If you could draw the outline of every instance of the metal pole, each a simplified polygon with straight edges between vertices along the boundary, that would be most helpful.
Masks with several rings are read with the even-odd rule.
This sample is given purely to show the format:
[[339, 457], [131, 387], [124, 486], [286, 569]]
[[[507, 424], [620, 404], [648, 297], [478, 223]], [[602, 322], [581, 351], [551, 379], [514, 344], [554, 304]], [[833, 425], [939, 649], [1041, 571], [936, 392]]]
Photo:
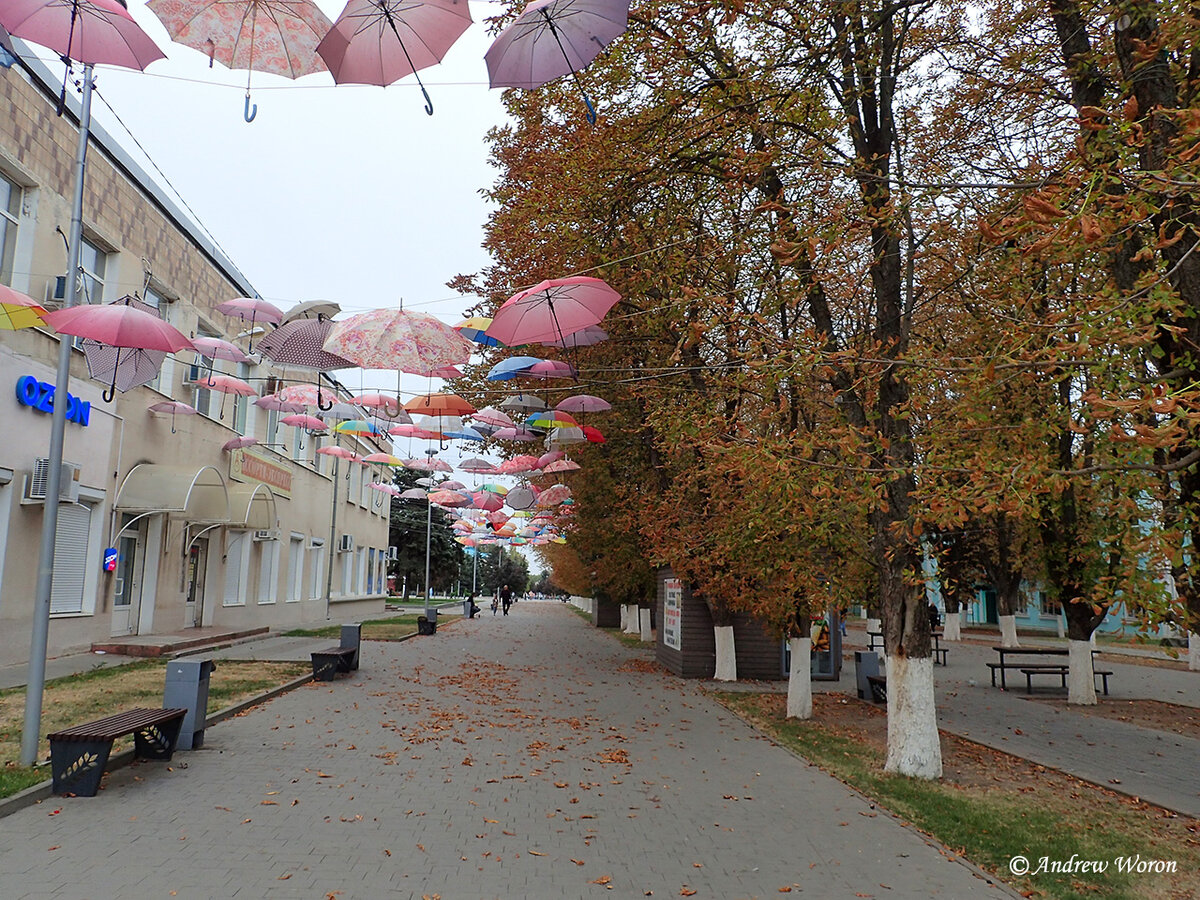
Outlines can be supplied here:
[[431, 524], [432, 502], [427, 500], [427, 524], [426, 547], [425, 574], [425, 607], [424, 614], [429, 619], [431, 609], [430, 600], [431, 596], [430, 583], [430, 566]]
[[[33, 617], [20, 762], [25, 766], [35, 765], [38, 749], [46, 664], [55, 549], [72, 344], [71, 336], [61, 335], [52, 415], [49, 459]], [[73, 307], [78, 301], [78, 271], [81, 252], [83, 191], [91, 110], [93, 66], [84, 65], [82, 99], [76, 159], [76, 176], [69, 236], [66, 307]]]
[[335, 542], [336, 536], [336, 516], [339, 475], [339, 457], [334, 456], [332, 476], [332, 503], [327, 573], [325, 597], [326, 615], [327, 620], [331, 619], [330, 612], [334, 554], [336, 550]]
[[478, 547], [472, 547], [473, 567], [472, 590], [472, 596], [477, 595], [477, 583], [478, 561]]

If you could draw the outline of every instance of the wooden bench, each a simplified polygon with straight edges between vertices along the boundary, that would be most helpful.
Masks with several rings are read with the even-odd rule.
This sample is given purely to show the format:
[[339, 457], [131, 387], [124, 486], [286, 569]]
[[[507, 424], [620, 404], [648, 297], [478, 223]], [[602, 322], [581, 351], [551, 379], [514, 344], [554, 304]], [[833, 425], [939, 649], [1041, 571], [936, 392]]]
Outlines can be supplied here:
[[[1021, 673], [1025, 675], [1027, 680], [1027, 693], [1032, 694], [1032, 677], [1036, 675], [1054, 675], [1060, 677], [1062, 689], [1066, 689], [1069, 666], [1027, 666], [1020, 669]], [[1108, 684], [1108, 677], [1114, 673], [1110, 670], [1094, 670], [1092, 676], [1102, 678], [1103, 690], [1105, 696], [1109, 695]]]
[[181, 708], [156, 709], [150, 708], [137, 708], [50, 734], [49, 736], [54, 794], [70, 794], [78, 796], [95, 796], [109, 759], [114, 740], [128, 735], [134, 735], [136, 758], [170, 760], [174, 751], [181, 726], [188, 710]]
[[887, 682], [886, 676], [872, 675], [868, 675], [867, 678], [871, 693], [873, 702], [886, 704], [887, 700], [887, 692], [886, 688]]

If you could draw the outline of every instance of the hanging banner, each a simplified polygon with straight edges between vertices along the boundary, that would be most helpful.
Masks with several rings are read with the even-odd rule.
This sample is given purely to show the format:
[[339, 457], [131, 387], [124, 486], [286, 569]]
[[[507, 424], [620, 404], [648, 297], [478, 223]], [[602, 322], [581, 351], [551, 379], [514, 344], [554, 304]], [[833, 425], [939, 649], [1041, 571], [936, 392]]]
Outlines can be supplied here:
[[676, 579], [667, 579], [664, 585], [663, 642], [665, 646], [675, 650], [681, 650], [682, 614], [682, 583]]

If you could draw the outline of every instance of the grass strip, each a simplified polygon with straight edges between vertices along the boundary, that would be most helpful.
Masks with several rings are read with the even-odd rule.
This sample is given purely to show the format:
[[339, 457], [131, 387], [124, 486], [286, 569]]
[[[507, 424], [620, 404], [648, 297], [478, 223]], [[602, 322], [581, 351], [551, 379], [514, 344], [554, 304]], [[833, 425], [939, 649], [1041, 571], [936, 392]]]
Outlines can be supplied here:
[[[362, 626], [362, 639], [380, 641], [397, 640], [416, 633], [418, 615], [400, 615], [381, 619], [363, 621]], [[340, 639], [341, 625], [337, 624], [311, 629], [295, 629], [283, 632], [283, 636], [306, 637], [324, 637]]]

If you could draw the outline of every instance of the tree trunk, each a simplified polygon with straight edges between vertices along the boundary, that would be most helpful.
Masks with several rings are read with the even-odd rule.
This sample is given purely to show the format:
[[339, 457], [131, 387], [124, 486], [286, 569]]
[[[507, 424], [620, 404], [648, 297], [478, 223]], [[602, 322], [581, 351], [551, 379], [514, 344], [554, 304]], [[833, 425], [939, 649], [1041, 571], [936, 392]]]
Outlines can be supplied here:
[[1188, 637], [1188, 668], [1192, 671], [1200, 671], [1200, 634], [1193, 632], [1189, 632]]
[[961, 640], [961, 627], [963, 612], [956, 610], [953, 613], [948, 610], [946, 614], [943, 629], [943, 640], [957, 642]]
[[811, 719], [813, 714], [813, 703], [811, 673], [811, 636], [806, 637], [794, 637], [789, 639], [790, 659], [786, 718]]
[[1016, 629], [1016, 622], [1015, 615], [998, 615], [1001, 639], [1001, 646], [1015, 648], [1020, 646]]
[[939, 778], [942, 774], [942, 763], [939, 734], [936, 726], [936, 714], [933, 684], [933, 657], [910, 657], [889, 655], [886, 660], [888, 705], [887, 709], [888, 725], [885, 771], [927, 778]]
[[620, 604], [620, 623], [619, 628], [622, 633], [626, 633], [628, 629], [628, 604]]
[[737, 680], [737, 675], [734, 636], [732, 625], [715, 625], [714, 630], [716, 653], [716, 667], [714, 677], [716, 681], [728, 681], [733, 682]]
[[640, 640], [644, 642], [650, 642], [654, 639], [651, 625], [651, 611], [648, 607], [644, 609], [639, 607]]
[[1091, 641], [1069, 640], [1068, 703], [1075, 705], [1097, 705], [1097, 698], [1095, 688], [1094, 668]]
[[639, 634], [640, 630], [639, 617], [639, 608], [637, 604], [627, 604], [625, 607], [625, 622], [624, 633], [631, 635]]

